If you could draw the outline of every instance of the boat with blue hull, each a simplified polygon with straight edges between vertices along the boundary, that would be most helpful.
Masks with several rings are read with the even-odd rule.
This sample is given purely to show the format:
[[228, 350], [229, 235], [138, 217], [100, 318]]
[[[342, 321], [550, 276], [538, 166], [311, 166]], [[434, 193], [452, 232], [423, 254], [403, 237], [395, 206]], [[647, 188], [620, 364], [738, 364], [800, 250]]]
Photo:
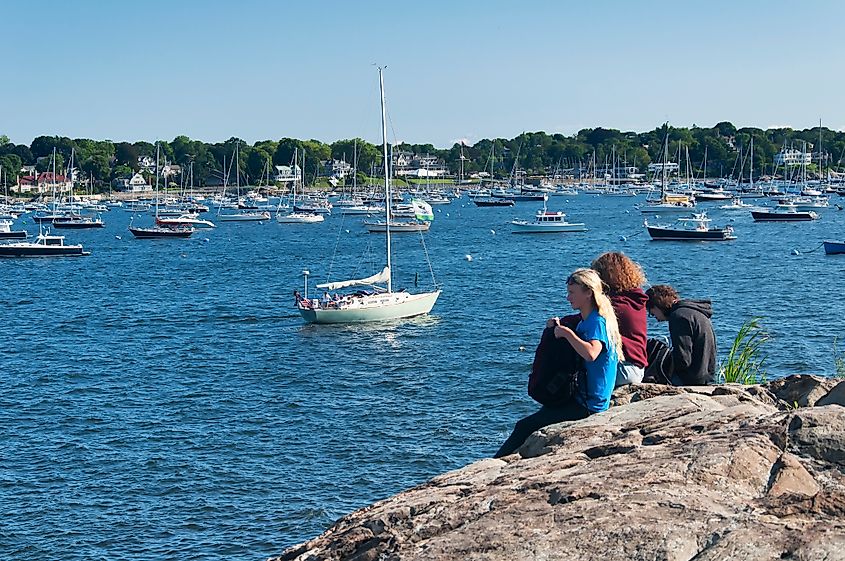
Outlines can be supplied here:
[[825, 240], [823, 243], [825, 254], [832, 255], [845, 254], [845, 241], [831, 241]]

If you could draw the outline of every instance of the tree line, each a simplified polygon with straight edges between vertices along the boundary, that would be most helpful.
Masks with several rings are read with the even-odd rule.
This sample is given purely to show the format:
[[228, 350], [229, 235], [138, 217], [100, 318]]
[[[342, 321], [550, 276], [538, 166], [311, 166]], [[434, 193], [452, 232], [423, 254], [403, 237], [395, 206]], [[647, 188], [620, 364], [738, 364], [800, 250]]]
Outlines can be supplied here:
[[[738, 176], [741, 168], [746, 176], [750, 166], [749, 148], [753, 137], [753, 170], [756, 177], [774, 172], [774, 157], [783, 147], [814, 152], [815, 162], [840, 173], [845, 152], [845, 133], [821, 127], [799, 130], [788, 128], [737, 128], [729, 122], [722, 122], [710, 128], [661, 126], [646, 132], [630, 132], [601, 128], [584, 129], [571, 136], [528, 131], [513, 138], [482, 139], [472, 144], [454, 143], [450, 148], [438, 148], [431, 144], [398, 144], [391, 149], [438, 157], [455, 177], [462, 170], [466, 176], [491, 169], [495, 177], [507, 177], [516, 166], [533, 175], [585, 169], [594, 161], [600, 170], [612, 161], [645, 170], [649, 164], [663, 160], [664, 140], [667, 136], [670, 161], [677, 161], [680, 147], [682, 169], [689, 162], [694, 173], [701, 173], [706, 158], [708, 176]], [[321, 162], [331, 159], [357, 161], [357, 169], [364, 174], [377, 173], [381, 166], [381, 147], [361, 139], [344, 139], [329, 143], [291, 138], [259, 141], [251, 144], [234, 137], [224, 142], [210, 143], [179, 136], [172, 140], [124, 142], [55, 136], [38, 136], [28, 145], [11, 143], [7, 137], [0, 135], [0, 164], [10, 184], [16, 181], [22, 167], [35, 165], [38, 171], [48, 171], [56, 148], [56, 170], [64, 170], [73, 152], [74, 166], [101, 188], [116, 178], [128, 176], [135, 172], [151, 173], [141, 167], [141, 157], [155, 158], [157, 145], [162, 159], [187, 169], [192, 165], [195, 184], [201, 186], [226, 174], [231, 178], [233, 153], [238, 145], [241, 181], [259, 183], [268, 166], [291, 165], [295, 152], [305, 156], [305, 181], [312, 182], [322, 171]]]

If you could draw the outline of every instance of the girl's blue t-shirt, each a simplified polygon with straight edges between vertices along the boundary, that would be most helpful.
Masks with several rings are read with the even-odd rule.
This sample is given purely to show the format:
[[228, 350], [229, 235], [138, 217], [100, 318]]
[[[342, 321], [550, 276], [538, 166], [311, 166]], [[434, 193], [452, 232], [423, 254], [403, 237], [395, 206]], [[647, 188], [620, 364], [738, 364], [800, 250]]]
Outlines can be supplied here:
[[602, 345], [603, 349], [598, 357], [592, 362], [585, 361], [586, 379], [582, 377], [579, 381], [579, 391], [576, 398], [579, 403], [593, 413], [608, 410], [615, 383], [618, 363], [618, 354], [611, 344], [608, 337], [605, 319], [594, 309], [588, 316], [579, 323], [575, 332], [585, 341], [598, 340]]

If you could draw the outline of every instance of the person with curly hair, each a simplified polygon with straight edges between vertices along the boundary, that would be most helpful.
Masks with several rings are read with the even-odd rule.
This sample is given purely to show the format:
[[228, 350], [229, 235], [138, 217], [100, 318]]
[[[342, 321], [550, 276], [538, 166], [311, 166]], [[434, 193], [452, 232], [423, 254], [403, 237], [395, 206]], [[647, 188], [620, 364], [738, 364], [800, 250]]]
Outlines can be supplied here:
[[590, 267], [597, 272], [603, 283], [617, 318], [625, 354], [625, 360], [619, 362], [617, 369], [616, 386], [642, 383], [647, 363], [647, 312], [646, 305], [648, 298], [642, 288], [647, 281], [641, 266], [621, 252], [607, 252], [595, 259]]

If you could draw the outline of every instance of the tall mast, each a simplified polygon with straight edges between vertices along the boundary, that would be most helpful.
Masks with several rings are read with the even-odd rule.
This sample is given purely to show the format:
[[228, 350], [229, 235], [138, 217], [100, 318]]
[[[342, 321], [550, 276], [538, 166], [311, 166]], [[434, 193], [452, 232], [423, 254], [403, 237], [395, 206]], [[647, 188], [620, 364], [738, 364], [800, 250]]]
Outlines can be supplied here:
[[753, 140], [753, 136], [752, 134], [750, 144], [750, 159], [749, 182], [749, 190], [753, 190], [754, 186], [753, 179], [753, 151], [754, 145]]
[[356, 195], [357, 187], [357, 166], [358, 158], [357, 141], [357, 137], [354, 141], [353, 151], [354, 149], [353, 160], [353, 178], [352, 193], [351, 193], [353, 200]]
[[668, 122], [666, 125], [666, 133], [664, 141], [664, 150], [662, 171], [661, 188], [661, 203], [663, 200], [665, 195], [665, 191], [667, 179], [668, 151], [668, 138], [669, 134], [668, 127]]
[[155, 194], [156, 204], [156, 209], [155, 216], [157, 220], [159, 213], [159, 200], [160, 198], [158, 189], [159, 181], [159, 152], [160, 148], [158, 143], [156, 143], [156, 161], [155, 165], [156, 175], [155, 184], [155, 188], [156, 196]]
[[381, 119], [383, 139], [383, 152], [385, 195], [386, 223], [386, 248], [387, 258], [386, 262], [389, 273], [387, 283], [387, 289], [388, 293], [392, 292], [391, 244], [390, 231], [390, 208], [392, 199], [390, 191], [389, 168], [387, 142], [386, 115], [383, 76], [383, 67], [378, 67], [380, 86], [381, 110]]
[[818, 149], [819, 155], [819, 167], [818, 172], [820, 185], [822, 181], [823, 164], [822, 141], [822, 121], [820, 117], [819, 124], [819, 145]]

